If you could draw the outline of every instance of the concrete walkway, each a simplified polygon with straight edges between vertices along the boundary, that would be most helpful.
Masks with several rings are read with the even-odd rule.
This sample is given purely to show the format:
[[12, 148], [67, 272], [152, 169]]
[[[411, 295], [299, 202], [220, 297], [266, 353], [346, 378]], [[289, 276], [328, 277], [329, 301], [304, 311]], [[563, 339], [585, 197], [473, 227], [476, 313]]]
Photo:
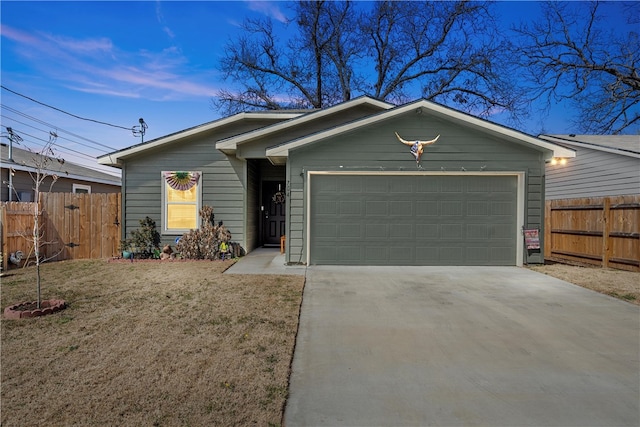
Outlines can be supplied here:
[[265, 274], [288, 275], [305, 275], [306, 270], [306, 266], [300, 265], [287, 266], [285, 263], [285, 255], [280, 253], [279, 248], [257, 248], [238, 260], [232, 267], [225, 271], [225, 274]]
[[635, 306], [526, 269], [511, 267], [375, 267], [357, 268], [313, 266], [308, 269], [284, 422], [286, 427], [310, 426], [640, 426], [640, 308]]

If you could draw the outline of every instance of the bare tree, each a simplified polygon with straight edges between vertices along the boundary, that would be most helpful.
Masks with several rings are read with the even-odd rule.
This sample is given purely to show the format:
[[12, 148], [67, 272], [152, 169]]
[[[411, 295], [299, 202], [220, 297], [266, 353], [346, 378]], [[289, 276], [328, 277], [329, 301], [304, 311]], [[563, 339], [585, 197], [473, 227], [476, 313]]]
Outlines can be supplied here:
[[297, 18], [287, 25], [298, 28], [298, 34], [285, 42], [280, 40], [271, 19], [245, 20], [243, 24], [245, 35], [228, 43], [220, 66], [226, 77], [242, 86], [241, 91], [221, 90], [213, 105], [228, 114], [251, 109], [318, 108], [351, 98], [351, 81], [350, 58], [354, 53], [345, 30], [349, 25], [352, 7], [350, 3], [326, 1], [297, 2], [293, 8]]
[[41, 309], [41, 264], [57, 256], [60, 252], [48, 257], [43, 252], [43, 247], [56, 243], [45, 240], [45, 228], [43, 223], [41, 222], [42, 210], [40, 203], [40, 195], [43, 191], [42, 187], [45, 185], [45, 181], [49, 181], [48, 192], [50, 192], [53, 186], [59, 178], [58, 174], [64, 164], [64, 159], [56, 156], [53, 147], [57, 138], [57, 134], [50, 132], [49, 139], [38, 153], [32, 151], [32, 157], [29, 163], [24, 164], [31, 169], [29, 173], [34, 185], [34, 195], [35, 203], [33, 203], [33, 227], [30, 235], [23, 236], [30, 244], [33, 248], [33, 252], [35, 257], [36, 273], [37, 309]]
[[[610, 2], [603, 4], [596, 2], [547, 2], [542, 5], [543, 20], [537, 23], [520, 25], [515, 31], [523, 38], [517, 45], [518, 51], [514, 53], [522, 56], [521, 64], [531, 84], [529, 89], [533, 99], [546, 99], [546, 105], [566, 100], [576, 106], [580, 114], [574, 120], [574, 124], [585, 133], [617, 134], [638, 132], [640, 128], [640, 42], [637, 30], [623, 31], [638, 22], [640, 14], [640, 3], [626, 3]], [[624, 8], [624, 15], [628, 17], [629, 27], [622, 21], [616, 30], [603, 28], [602, 22], [612, 22], [612, 18], [607, 19], [604, 12], [607, 7], [611, 13], [617, 8]]]
[[384, 1], [355, 6], [349, 1], [319, 1], [297, 1], [292, 9], [296, 18], [289, 23], [298, 32], [286, 42], [279, 40], [271, 20], [248, 20], [244, 22], [245, 35], [228, 43], [225, 56], [221, 62], [221, 69], [229, 79], [241, 86], [242, 90], [220, 92], [213, 105], [226, 114], [252, 109], [321, 108], [351, 99], [356, 94], [367, 94], [382, 100], [401, 102], [421, 96], [428, 99], [448, 104], [479, 115], [486, 115], [496, 109], [513, 112], [521, 107], [520, 99], [507, 68], [509, 61], [504, 59], [506, 49], [492, 16], [489, 4], [478, 2], [402, 2]]
[[375, 77], [371, 92], [375, 98], [402, 102], [414, 98], [417, 91], [423, 98], [450, 105], [480, 115], [487, 115], [496, 109], [514, 112], [521, 110], [520, 95], [516, 89], [508, 69], [510, 62], [505, 56], [507, 40], [501, 36], [493, 15], [490, 3], [461, 1], [443, 2], [405, 2], [384, 1], [376, 2], [369, 19], [362, 21], [363, 38], [371, 39], [368, 52], [375, 65]]

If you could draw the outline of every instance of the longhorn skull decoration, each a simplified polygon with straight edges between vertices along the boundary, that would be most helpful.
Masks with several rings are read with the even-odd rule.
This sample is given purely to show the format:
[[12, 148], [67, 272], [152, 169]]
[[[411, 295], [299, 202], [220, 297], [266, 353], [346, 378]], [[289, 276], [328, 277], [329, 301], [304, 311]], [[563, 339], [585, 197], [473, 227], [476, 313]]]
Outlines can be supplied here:
[[396, 131], [395, 134], [399, 141], [404, 144], [411, 147], [409, 152], [415, 157], [417, 166], [420, 168], [420, 164], [421, 158], [424, 152], [424, 146], [433, 144], [438, 140], [440, 135], [431, 140], [425, 141], [418, 140], [412, 141], [408, 141], [399, 136]]

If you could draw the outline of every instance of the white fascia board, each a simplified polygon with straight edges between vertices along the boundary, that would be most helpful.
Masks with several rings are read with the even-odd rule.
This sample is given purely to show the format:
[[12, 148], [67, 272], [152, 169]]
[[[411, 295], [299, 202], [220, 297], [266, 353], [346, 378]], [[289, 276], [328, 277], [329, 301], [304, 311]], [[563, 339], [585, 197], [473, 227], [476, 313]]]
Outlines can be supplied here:
[[268, 158], [285, 157], [289, 156], [289, 151], [313, 142], [363, 127], [381, 120], [386, 120], [399, 115], [422, 108], [435, 115], [459, 121], [471, 126], [502, 137], [536, 146], [548, 151], [547, 157], [571, 158], [575, 157], [575, 151], [536, 138], [515, 130], [501, 126], [449, 108], [423, 100], [415, 102], [373, 115], [355, 122], [338, 127], [307, 137], [298, 139], [285, 144], [267, 149], [266, 154]]
[[265, 136], [271, 133], [302, 125], [311, 121], [314, 121], [335, 113], [349, 109], [359, 105], [370, 104], [381, 108], [387, 110], [394, 107], [394, 105], [367, 97], [360, 97], [328, 108], [312, 112], [301, 114], [301, 116], [288, 121], [279, 123], [219, 141], [216, 144], [216, 149], [226, 152], [225, 150], [232, 152], [236, 150], [239, 144], [251, 141]]
[[484, 130], [496, 135], [542, 148], [549, 151], [548, 160], [552, 157], [565, 158], [575, 158], [575, 151], [534, 137], [513, 129], [496, 124], [465, 113], [460, 112], [441, 105], [422, 100], [417, 103], [419, 105], [413, 105], [414, 108], [418, 106], [426, 109], [434, 114], [458, 120], [479, 129]]
[[637, 153], [626, 150], [607, 147], [596, 144], [577, 141], [571, 141], [556, 137], [548, 135], [540, 135], [538, 138], [559, 144], [564, 144], [579, 148], [582, 148], [611, 153], [625, 156], [640, 159], [640, 153]]
[[163, 137], [157, 139], [146, 143], [133, 146], [129, 148], [104, 155], [97, 158], [99, 164], [109, 165], [117, 167], [122, 164], [122, 159], [131, 155], [158, 147], [175, 141], [184, 138], [202, 133], [223, 126], [246, 119], [290, 119], [298, 116], [300, 114], [290, 113], [284, 113], [244, 112], [238, 114], [195, 127]]

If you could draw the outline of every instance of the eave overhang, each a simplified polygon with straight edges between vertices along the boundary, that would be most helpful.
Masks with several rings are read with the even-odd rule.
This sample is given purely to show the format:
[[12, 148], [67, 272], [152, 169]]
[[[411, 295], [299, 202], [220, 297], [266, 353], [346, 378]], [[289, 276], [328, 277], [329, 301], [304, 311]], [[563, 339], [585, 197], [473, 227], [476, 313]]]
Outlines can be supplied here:
[[[572, 141], [559, 136], [549, 135], [539, 135], [538, 138], [561, 145], [567, 145], [578, 148], [584, 148], [599, 151], [635, 158], [640, 159], [640, 152], [628, 150], [621, 148], [609, 147], [593, 143], [581, 141]], [[628, 136], [631, 138], [637, 138], [639, 149], [640, 147], [640, 136]]]
[[418, 114], [424, 113], [450, 120], [458, 121], [465, 126], [476, 129], [503, 139], [509, 140], [519, 144], [528, 145], [538, 148], [544, 153], [544, 159], [549, 160], [553, 158], [575, 158], [575, 151], [534, 137], [513, 129], [502, 126], [425, 100], [420, 100], [379, 113], [345, 125], [340, 126], [306, 137], [297, 139], [266, 150], [267, 157], [274, 165], [285, 164], [289, 155], [290, 151], [324, 139], [339, 135], [345, 132], [352, 131], [380, 121], [387, 120], [411, 112]]
[[303, 125], [312, 121], [319, 120], [330, 115], [334, 114], [363, 105], [369, 105], [382, 110], [387, 110], [393, 108], [393, 104], [377, 100], [366, 96], [362, 96], [328, 108], [320, 110], [313, 110], [290, 120], [282, 122], [239, 135], [216, 142], [216, 148], [226, 154], [231, 155], [236, 153], [238, 145], [254, 141], [280, 131], [285, 131], [290, 128]]
[[143, 143], [139, 144], [101, 156], [97, 158], [98, 163], [114, 167], [121, 168], [125, 158], [145, 151], [154, 149], [181, 139], [210, 131], [216, 128], [224, 126], [247, 119], [270, 119], [275, 121], [288, 120], [299, 116], [303, 113], [277, 112], [242, 112], [234, 115], [168, 135]]

